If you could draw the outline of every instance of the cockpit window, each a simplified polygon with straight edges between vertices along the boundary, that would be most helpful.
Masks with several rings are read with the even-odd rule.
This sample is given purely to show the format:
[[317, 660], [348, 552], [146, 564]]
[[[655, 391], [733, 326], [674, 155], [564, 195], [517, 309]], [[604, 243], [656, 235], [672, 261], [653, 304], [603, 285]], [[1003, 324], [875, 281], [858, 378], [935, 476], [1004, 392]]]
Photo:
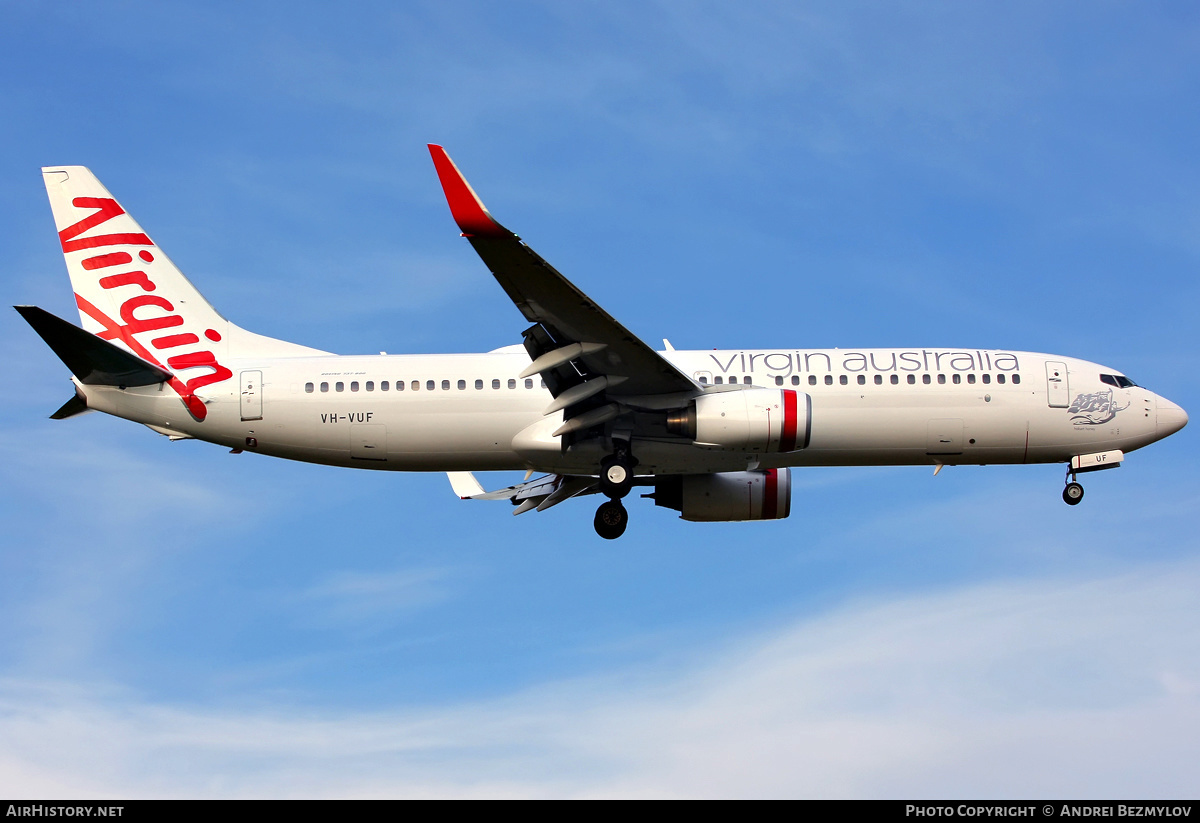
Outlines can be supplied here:
[[1127, 377], [1119, 375], [1101, 374], [1100, 377], [1102, 383], [1120, 388], [1126, 388], [1137, 387], [1136, 383]]

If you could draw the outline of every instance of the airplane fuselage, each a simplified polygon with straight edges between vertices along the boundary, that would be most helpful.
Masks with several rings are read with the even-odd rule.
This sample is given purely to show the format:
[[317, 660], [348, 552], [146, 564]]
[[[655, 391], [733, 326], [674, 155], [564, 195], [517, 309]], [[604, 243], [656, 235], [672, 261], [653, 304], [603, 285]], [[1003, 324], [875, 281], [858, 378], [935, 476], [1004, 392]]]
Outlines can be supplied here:
[[[934, 465], [1066, 462], [1076, 455], [1114, 450], [1133, 451], [1173, 432], [1185, 418], [1175, 405], [1130, 382], [1112, 369], [1073, 358], [1024, 352], [951, 349], [665, 351], [660, 355], [713, 392], [749, 385], [787, 388], [812, 398], [807, 445], [794, 451], [768, 453], [703, 447], [671, 434], [638, 438], [639, 475], [738, 471], [753, 463], [762, 468], [844, 465]], [[479, 471], [496, 470], [587, 471], [598, 459], [588, 448], [564, 448], [550, 433], [562, 423], [562, 413], [543, 414], [553, 399], [537, 377], [519, 378], [530, 358], [518, 347], [483, 354], [290, 357], [227, 362], [235, 377], [198, 394], [209, 413], [197, 421], [173, 393], [154, 386], [126, 389], [78, 384], [90, 407], [152, 426], [157, 431], [289, 459], [349, 467], [405, 471]]]

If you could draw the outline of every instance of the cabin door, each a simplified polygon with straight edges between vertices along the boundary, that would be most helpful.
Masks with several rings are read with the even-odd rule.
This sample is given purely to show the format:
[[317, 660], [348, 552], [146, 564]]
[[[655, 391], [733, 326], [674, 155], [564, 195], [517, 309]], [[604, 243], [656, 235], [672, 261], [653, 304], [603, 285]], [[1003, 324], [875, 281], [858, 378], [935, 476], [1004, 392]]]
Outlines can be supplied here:
[[1047, 361], [1045, 365], [1048, 391], [1048, 406], [1054, 408], [1067, 408], [1069, 404], [1069, 394], [1068, 371], [1065, 362]]

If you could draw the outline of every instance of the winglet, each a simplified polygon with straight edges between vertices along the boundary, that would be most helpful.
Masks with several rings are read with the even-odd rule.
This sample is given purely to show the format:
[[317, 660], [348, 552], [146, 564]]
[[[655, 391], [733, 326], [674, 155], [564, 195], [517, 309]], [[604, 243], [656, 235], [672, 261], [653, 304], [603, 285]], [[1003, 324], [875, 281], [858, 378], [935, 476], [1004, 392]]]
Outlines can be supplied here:
[[454, 493], [462, 499], [468, 499], [486, 493], [482, 487], [471, 472], [448, 472], [447, 475], [451, 483]]
[[511, 234], [492, 218], [477, 195], [448, 155], [443, 147], [435, 144], [427, 144], [453, 217], [465, 237], [482, 236], [502, 237]]

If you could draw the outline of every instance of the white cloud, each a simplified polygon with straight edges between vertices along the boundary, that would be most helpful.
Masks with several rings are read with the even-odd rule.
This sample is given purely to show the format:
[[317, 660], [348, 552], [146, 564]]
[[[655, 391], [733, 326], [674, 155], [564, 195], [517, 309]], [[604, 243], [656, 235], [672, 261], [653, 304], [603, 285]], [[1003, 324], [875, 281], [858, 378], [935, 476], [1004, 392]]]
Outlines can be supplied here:
[[394, 617], [439, 602], [448, 596], [448, 582], [451, 572], [445, 569], [405, 569], [387, 572], [339, 571], [329, 575], [319, 582], [288, 598], [293, 604], [303, 608], [306, 620], [336, 624], [378, 624], [380, 620], [389, 616]]
[[1191, 562], [1102, 579], [1003, 583], [884, 603], [852, 605], [762, 637], [748, 638], [684, 671], [644, 670], [549, 684], [507, 697], [472, 704], [366, 712], [277, 706], [268, 710], [161, 705], [117, 693], [89, 694], [60, 686], [9, 680], [0, 683], [0, 793], [31, 796], [246, 796], [581, 795], [1001, 797], [1056, 796], [1182, 796], [1194, 793], [1193, 767], [1200, 753], [1200, 635], [1194, 597], [1200, 565]]

